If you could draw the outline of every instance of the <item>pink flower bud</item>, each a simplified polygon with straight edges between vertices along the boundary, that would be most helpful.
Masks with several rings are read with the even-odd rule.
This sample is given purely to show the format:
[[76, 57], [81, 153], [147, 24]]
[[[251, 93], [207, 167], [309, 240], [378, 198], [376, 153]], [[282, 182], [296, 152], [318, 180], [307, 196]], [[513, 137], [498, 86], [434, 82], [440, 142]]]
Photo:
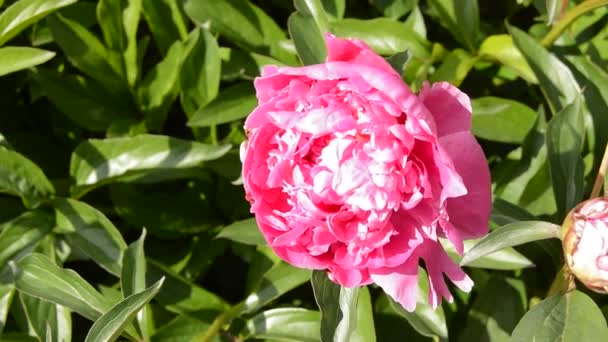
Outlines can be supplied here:
[[570, 271], [584, 284], [593, 291], [600, 293], [608, 293], [608, 197], [590, 199], [580, 204], [570, 212], [566, 218], [562, 227], [562, 235], [563, 247], [566, 263]]

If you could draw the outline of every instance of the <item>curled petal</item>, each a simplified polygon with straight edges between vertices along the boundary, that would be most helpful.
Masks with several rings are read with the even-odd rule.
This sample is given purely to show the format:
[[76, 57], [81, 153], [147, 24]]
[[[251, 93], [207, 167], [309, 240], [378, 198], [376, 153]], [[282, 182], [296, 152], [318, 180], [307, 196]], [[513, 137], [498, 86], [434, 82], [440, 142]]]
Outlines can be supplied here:
[[418, 285], [418, 257], [412, 257], [402, 264], [393, 268], [383, 268], [370, 270], [370, 276], [373, 281], [383, 289], [385, 293], [403, 306], [406, 310], [411, 312], [415, 309], [417, 300], [419, 296]]

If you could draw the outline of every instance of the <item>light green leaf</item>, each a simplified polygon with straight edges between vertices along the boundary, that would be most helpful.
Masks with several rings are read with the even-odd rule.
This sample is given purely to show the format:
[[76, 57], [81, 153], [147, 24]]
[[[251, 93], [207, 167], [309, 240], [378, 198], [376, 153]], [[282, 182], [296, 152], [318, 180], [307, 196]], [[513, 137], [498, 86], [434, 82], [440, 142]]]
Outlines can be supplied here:
[[15, 293], [15, 289], [13, 284], [2, 284], [0, 287], [0, 336], [2, 336], [2, 333], [6, 324], [8, 315], [13, 299]]
[[93, 207], [85, 203], [70, 199], [58, 198], [53, 200], [52, 204], [55, 209], [56, 219], [56, 232], [63, 234], [70, 245], [89, 257], [98, 264], [109, 272], [117, 276], [121, 276], [122, 261], [123, 253], [127, 246], [121, 234], [108, 218], [102, 213]]
[[194, 341], [196, 337], [199, 337], [207, 331], [211, 324], [212, 318], [210, 318], [209, 322], [205, 322], [184, 315], [180, 315], [165, 325], [162, 326], [155, 331], [151, 338], [151, 342], [189, 342]]
[[[524, 268], [533, 267], [534, 263], [523, 255], [512, 248], [504, 248], [488, 255], [484, 256], [466, 265], [470, 267], [501, 270], [516, 270]], [[461, 258], [461, 257], [451, 243], [447, 240], [441, 238], [441, 242], [445, 251], [455, 262], [459, 263]], [[480, 240], [467, 240], [463, 242], [465, 254]]]
[[548, 102], [553, 113], [557, 113], [576, 98], [581, 92], [581, 91], [571, 71], [555, 56], [544, 48], [529, 35], [515, 27], [511, 26], [509, 28], [514, 42], [530, 66], [539, 82], [542, 91]]
[[191, 127], [206, 127], [226, 123], [244, 118], [254, 109], [257, 104], [257, 100], [255, 96], [254, 89], [250, 82], [243, 82], [232, 86], [221, 92], [214, 101], [196, 111], [187, 124]]
[[[146, 288], [146, 262], [144, 252], [144, 242], [147, 230], [143, 229], [140, 238], [131, 244], [125, 251], [122, 262], [123, 266], [120, 279], [123, 298], [126, 298], [134, 294], [144, 291]], [[137, 323], [138, 333], [142, 336], [144, 341], [149, 341], [149, 331], [147, 319], [147, 308], [144, 306], [137, 314]]]
[[44, 211], [40, 210], [26, 212], [13, 220], [3, 223], [0, 227], [0, 268], [4, 268], [9, 260], [17, 255], [24, 250], [36, 244], [50, 232], [54, 224], [52, 217]]
[[328, 18], [328, 20], [338, 20], [343, 18], [346, 6], [346, 0], [321, 0], [321, 2]]
[[439, 67], [431, 77], [431, 82], [446, 81], [458, 86], [462, 83], [477, 60], [477, 57], [473, 56], [463, 49], [455, 49], [447, 55]]
[[302, 16], [307, 17], [312, 17], [320, 33], [326, 32], [328, 29], [328, 19], [324, 8], [321, 0], [294, 0], [294, 5], [296, 9]]
[[[71, 192], [78, 197], [98, 186], [129, 177], [132, 180], [146, 181], [145, 177], [156, 180], [161, 179], [172, 179], [179, 178], [178, 170], [196, 169], [200, 167], [203, 162], [219, 158], [230, 150], [230, 146], [215, 146], [158, 135], [139, 135], [135, 137], [98, 140], [93, 139], [80, 144], [73, 153], [70, 168], [70, 174], [76, 183]], [[164, 170], [166, 174], [159, 175]]]
[[406, 310], [398, 303], [393, 300], [390, 296], [386, 296], [393, 310], [406, 319], [416, 331], [422, 335], [432, 337], [438, 336], [444, 338], [448, 338], [448, 331], [444, 312], [442, 306], [434, 310], [428, 301], [429, 283], [427, 274], [422, 268], [418, 268], [418, 286], [417, 291], [418, 293], [416, 307], [414, 311], [410, 312]]
[[9, 47], [0, 47], [0, 59], [2, 62], [0, 65], [0, 76], [32, 67], [46, 62], [55, 56], [55, 52], [35, 48], [25, 47]]
[[138, 63], [137, 32], [138, 27], [143, 6], [143, 0], [129, 0], [127, 5], [124, 9], [122, 15], [122, 21], [126, 38], [126, 42], [123, 53], [123, 58], [125, 66], [125, 70], [128, 83], [132, 87], [134, 86], [139, 76]]
[[145, 290], [131, 295], [115, 305], [95, 322], [89, 331], [84, 342], [111, 342], [116, 340], [140, 310], [158, 293], [164, 282], [164, 278], [162, 278], [156, 283]]
[[392, 55], [407, 50], [411, 51], [412, 55], [417, 58], [424, 58], [430, 56], [431, 44], [403, 23], [386, 18], [376, 18], [367, 20], [353, 19], [345, 19], [331, 23], [330, 28], [331, 32], [340, 37], [350, 37], [362, 39], [376, 52], [383, 55]]
[[207, 29], [202, 28], [194, 31], [190, 37], [195, 42], [192, 50], [186, 58], [180, 72], [181, 96], [182, 107], [188, 116], [192, 116], [198, 109], [207, 104], [218, 96], [221, 73], [221, 61], [219, 47], [215, 38], [211, 35]]
[[541, 221], [520, 221], [503, 226], [493, 231], [482, 239], [476, 244], [465, 254], [460, 263], [461, 267], [467, 265], [484, 256], [495, 252], [507, 247], [511, 247], [534, 241], [552, 238], [558, 238], [560, 227], [552, 223]]
[[266, 241], [260, 230], [257, 225], [255, 218], [251, 218], [245, 220], [233, 222], [233, 223], [221, 229], [220, 233], [216, 237], [230, 240], [250, 245], [266, 245]]
[[243, 335], [247, 338], [294, 341], [303, 342], [316, 342], [320, 341], [319, 334], [321, 317], [318, 311], [314, 311], [297, 308], [279, 308], [262, 312], [247, 321]]
[[77, 75], [69, 74], [60, 75], [57, 71], [42, 69], [38, 69], [34, 74], [34, 78], [41, 86], [45, 94], [54, 105], [66, 116], [81, 127], [96, 132], [103, 132], [107, 130], [113, 122], [121, 118], [127, 118], [132, 115], [131, 106], [129, 102], [123, 98], [117, 97], [107, 91], [103, 86], [92, 80]]
[[514, 44], [513, 39], [510, 35], [504, 34], [488, 36], [482, 43], [479, 50], [480, 56], [494, 60], [495, 60], [517, 72], [519, 76], [531, 83], [537, 84], [538, 82], [537, 78], [524, 57]]
[[475, 99], [472, 102], [473, 113], [472, 122], [472, 131], [478, 137], [489, 140], [507, 143], [522, 143], [529, 132], [534, 127], [538, 114], [526, 105], [516, 101], [489, 96]]
[[40, 19], [58, 9], [74, 3], [78, 0], [18, 0], [0, 13], [0, 46], [26, 28]]
[[169, 48], [175, 41], [182, 40], [186, 40], [188, 33], [185, 21], [178, 0], [143, 0], [143, 14], [157, 46], [163, 56], [165, 55]]
[[464, 45], [469, 51], [475, 51], [478, 45], [479, 35], [479, 10], [477, 0], [429, 0], [429, 4], [435, 13], [440, 18], [439, 23], [448, 29], [460, 43]]
[[255, 291], [246, 298], [243, 312], [249, 313], [257, 310], [271, 301], [291, 290], [307, 282], [310, 278], [311, 272], [308, 270], [297, 268], [283, 262], [281, 262], [270, 269], [263, 277]]
[[38, 166], [22, 155], [14, 151], [8, 150], [0, 146], [0, 193], [5, 193], [21, 197], [24, 204], [30, 208], [38, 206], [43, 201], [47, 199], [53, 195], [55, 191], [52, 185]]
[[553, 24], [556, 20], [561, 10], [562, 5], [561, 7], [562, 1], [560, 0], [545, 0], [546, 11], [547, 15], [547, 24], [549, 25]]
[[113, 93], [121, 94], [126, 92], [125, 84], [122, 79], [121, 74], [122, 70], [121, 66], [113, 63], [105, 46], [87, 29], [77, 22], [63, 17], [59, 15], [53, 15], [48, 18], [48, 23], [55, 41], [60, 47], [70, 62], [85, 74], [98, 81], [104, 85], [107, 90]]
[[368, 342], [372, 342], [376, 341], [376, 337], [371, 299], [369, 291], [367, 287], [361, 287], [359, 290], [359, 295], [357, 303], [356, 322], [356, 329], [352, 332], [351, 341]]
[[[423, 15], [418, 5], [416, 5], [408, 16], [404, 23], [409, 27], [415, 32], [419, 34], [422, 37], [426, 39], [427, 35], [427, 30]], [[413, 0], [410, 2], [414, 2], [418, 0]]]
[[26, 256], [13, 265], [13, 275], [16, 288], [23, 293], [57, 304], [64, 306], [91, 320], [95, 320], [110, 309], [112, 304], [98, 292], [78, 274], [72, 270], [60, 268], [44, 255], [36, 253], [33, 253]]
[[549, 168], [559, 215], [563, 219], [567, 212], [581, 201], [584, 193], [584, 166], [581, 154], [584, 142], [585, 126], [585, 120], [581, 96], [577, 96], [573, 102], [565, 107], [559, 112], [554, 117], [548, 124], [546, 135], [546, 140], [548, 152]]
[[71, 340], [72, 326], [70, 311], [63, 307], [43, 300], [20, 293], [19, 296], [20, 303], [27, 318], [28, 324], [41, 341], [52, 341], [61, 342]]
[[591, 298], [579, 291], [573, 291], [563, 295], [558, 295], [547, 298], [532, 308], [521, 320], [514, 330], [510, 341], [534, 341], [538, 342], [561, 341], [603, 341], [608, 340], [608, 328], [605, 320], [600, 310]]
[[288, 27], [290, 35], [293, 40], [301, 62], [305, 65], [309, 65], [323, 63], [325, 60], [327, 55], [327, 51], [324, 37], [313, 16], [309, 16], [296, 12], [291, 15], [288, 20]]

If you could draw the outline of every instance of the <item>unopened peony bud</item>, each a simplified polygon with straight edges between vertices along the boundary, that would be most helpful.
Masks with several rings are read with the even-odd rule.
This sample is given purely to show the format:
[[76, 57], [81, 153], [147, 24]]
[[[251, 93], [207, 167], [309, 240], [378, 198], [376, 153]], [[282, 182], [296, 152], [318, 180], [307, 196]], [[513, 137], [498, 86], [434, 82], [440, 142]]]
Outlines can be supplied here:
[[608, 293], [608, 197], [590, 199], [580, 204], [570, 212], [566, 218], [562, 227], [562, 237], [563, 247], [566, 263], [571, 273], [575, 275], [582, 283], [592, 290], [601, 293]]

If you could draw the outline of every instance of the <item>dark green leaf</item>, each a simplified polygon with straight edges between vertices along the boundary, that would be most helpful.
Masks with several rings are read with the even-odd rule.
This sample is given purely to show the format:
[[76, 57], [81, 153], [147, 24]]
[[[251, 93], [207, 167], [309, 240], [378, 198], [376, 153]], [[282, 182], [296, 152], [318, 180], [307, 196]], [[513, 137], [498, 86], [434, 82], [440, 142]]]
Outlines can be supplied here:
[[51, 203], [55, 207], [57, 232], [64, 234], [66, 239], [71, 246], [77, 248], [84, 254], [88, 256], [99, 265], [111, 273], [117, 276], [121, 276], [122, 260], [123, 253], [127, 246], [120, 233], [110, 220], [107, 219], [103, 213], [85, 203], [70, 199], [57, 198]]
[[143, 0], [143, 13], [154, 38], [156, 44], [162, 55], [165, 55], [171, 45], [176, 41], [186, 39], [188, 34], [186, 25], [179, 4], [178, 0]]
[[486, 57], [495, 60], [517, 72], [519, 76], [520, 76], [530, 83], [538, 83], [538, 80], [523, 56], [513, 43], [513, 39], [510, 35], [504, 34], [499, 35], [493, 35], [486, 38], [480, 46], [479, 53], [482, 57]]
[[483, 238], [466, 253], [460, 262], [461, 266], [465, 266], [482, 257], [507, 247], [511, 247], [534, 241], [551, 238], [557, 238], [561, 227], [551, 223], [542, 221], [522, 221], [505, 225], [493, 231]]
[[341, 19], [343, 18], [346, 6], [346, 0], [321, 0], [321, 2], [329, 19], [332, 20]]
[[477, 60], [477, 56], [476, 58], [463, 49], [455, 49], [446, 56], [442, 63], [431, 77], [431, 82], [446, 81], [458, 86], [462, 83]]
[[35, 207], [55, 193], [53, 186], [46, 177], [41, 169], [31, 161], [19, 153], [0, 147], [0, 193], [7, 193], [13, 195], [19, 196], [27, 207]]
[[511, 337], [511, 341], [535, 341], [539, 342], [552, 341], [601, 341], [608, 340], [608, 328], [605, 320], [600, 310], [590, 297], [578, 291], [574, 291], [566, 294], [553, 296], [546, 299], [532, 308], [521, 320], [515, 328]]
[[151, 337], [151, 342], [189, 342], [194, 341], [196, 337], [200, 337], [205, 332], [206, 332], [211, 324], [211, 320], [208, 322], [204, 322], [200, 320], [181, 315], [182, 316], [178, 316], [167, 324], [159, 328]]
[[371, 3], [385, 16], [394, 19], [398, 19], [402, 17], [412, 11], [416, 5], [417, 0], [375, 0]]
[[78, 0], [18, 0], [0, 14], [0, 46], [30, 25], [52, 12], [60, 8], [67, 6], [76, 2]]
[[496, 97], [488, 96], [475, 99], [472, 102], [473, 113], [472, 122], [472, 131], [478, 137], [489, 140], [507, 143], [522, 143], [524, 139], [533, 127], [537, 118], [537, 113], [522, 103]]
[[247, 321], [244, 336], [247, 338], [251, 338], [277, 340], [284, 340], [302, 342], [316, 342], [320, 341], [319, 334], [320, 325], [319, 324], [321, 317], [318, 311], [314, 311], [297, 308], [279, 308], [262, 312]]
[[60, 47], [70, 62], [84, 73], [103, 84], [109, 91], [119, 94], [125, 93], [125, 84], [121, 77], [122, 69], [118, 63], [113, 63], [105, 46], [89, 31], [77, 22], [65, 18], [60, 15], [53, 15], [48, 18], [48, 23], [55, 41]]
[[3, 223], [0, 227], [0, 268], [4, 268], [9, 260], [14, 257], [27, 248], [36, 244], [49, 233], [53, 227], [54, 223], [52, 216], [41, 210], [27, 212], [16, 218], [8, 222]]
[[265, 245], [266, 241], [259, 229], [256, 222], [255, 218], [251, 218], [245, 220], [233, 222], [232, 224], [221, 229], [220, 233], [215, 238], [221, 238], [230, 240], [250, 245]]
[[581, 154], [584, 141], [585, 119], [582, 107], [584, 105], [580, 96], [575, 98], [574, 102], [563, 108], [548, 124], [546, 135], [550, 172], [559, 215], [563, 219], [569, 210], [579, 203], [582, 199], [584, 191], [584, 169], [583, 160]]
[[41, 254], [35, 253], [26, 256], [17, 262], [13, 270], [13, 274], [16, 288], [20, 291], [34, 297], [40, 298], [47, 301], [64, 306], [91, 320], [95, 320], [110, 309], [112, 303], [107, 300], [79, 275], [74, 271], [67, 269], [62, 269], [57, 266], [47, 257]]
[[293, 40], [300, 59], [303, 64], [308, 65], [323, 63], [325, 60], [327, 55], [327, 51], [324, 37], [313, 17], [298, 13], [293, 13], [288, 20], [288, 27], [290, 35]]
[[145, 290], [131, 295], [115, 305], [106, 313], [97, 320], [95, 322], [89, 331], [84, 342], [107, 342], [115, 341], [120, 335], [130, 322], [143, 307], [158, 293], [164, 282], [164, 278], [162, 278], [156, 283]]
[[215, 38], [210, 34], [208, 30], [202, 28], [193, 32], [189, 39], [194, 40], [194, 46], [184, 62], [180, 72], [181, 96], [182, 107], [188, 116], [192, 116], [199, 108], [206, 105], [218, 95], [220, 82], [221, 70], [221, 61], [219, 47]]
[[385, 59], [399, 75], [403, 75], [405, 72], [408, 64], [412, 57], [408, 49], [404, 51], [397, 53]]
[[55, 56], [55, 52], [27, 47], [0, 47], [0, 60], [2, 60], [2, 64], [0, 64], [0, 76], [32, 67], [46, 62]]
[[246, 117], [257, 105], [257, 100], [255, 96], [254, 89], [250, 82], [239, 83], [226, 89], [220, 93], [214, 101], [196, 111], [188, 123], [190, 127], [206, 127], [226, 123]]
[[261, 68], [266, 65], [275, 65], [280, 66], [282, 63], [270, 57], [250, 52], [249, 53], [238, 49], [232, 49], [221, 47], [220, 49], [220, 53], [222, 61], [221, 71], [222, 71], [221, 79], [225, 81], [231, 81], [238, 78], [242, 78], [251, 80], [260, 75]]
[[429, 291], [429, 283], [427, 274], [422, 268], [418, 268], [418, 297], [416, 305], [416, 309], [412, 312], [407, 311], [398, 303], [388, 296], [387, 297], [393, 310], [406, 319], [416, 331], [422, 335], [432, 337], [436, 336], [448, 338], [448, 331], [443, 308], [439, 307], [434, 310], [427, 300], [427, 295]]
[[429, 57], [431, 47], [430, 43], [420, 36], [410, 28], [403, 23], [385, 18], [378, 18], [369, 20], [351, 19], [345, 19], [331, 23], [330, 26], [331, 32], [340, 37], [350, 37], [362, 39], [376, 52], [383, 55], [392, 55], [407, 50], [411, 51], [412, 55], [417, 58], [422, 58]]
[[448, 29], [461, 44], [465, 45], [469, 51], [475, 51], [478, 45], [479, 35], [479, 10], [477, 0], [466, 0], [462, 1], [452, 0], [430, 0], [429, 3], [440, 19], [440, 23]]
[[73, 153], [70, 168], [70, 174], [76, 183], [72, 191], [74, 195], [80, 196], [96, 187], [128, 177], [141, 180], [146, 176], [154, 177], [154, 171], [171, 171], [172, 173], [160, 177], [172, 179], [180, 177], [174, 173], [179, 170], [199, 168], [203, 162], [219, 158], [230, 150], [230, 146], [214, 146], [158, 135], [140, 135], [135, 137], [98, 140], [93, 139], [79, 145]]
[[256, 290], [248, 296], [245, 300], [244, 312], [253, 312], [257, 310], [274, 299], [295, 288], [303, 284], [309, 280], [311, 274], [309, 270], [302, 269], [294, 267], [285, 263], [279, 263], [272, 268], [265, 274]]

